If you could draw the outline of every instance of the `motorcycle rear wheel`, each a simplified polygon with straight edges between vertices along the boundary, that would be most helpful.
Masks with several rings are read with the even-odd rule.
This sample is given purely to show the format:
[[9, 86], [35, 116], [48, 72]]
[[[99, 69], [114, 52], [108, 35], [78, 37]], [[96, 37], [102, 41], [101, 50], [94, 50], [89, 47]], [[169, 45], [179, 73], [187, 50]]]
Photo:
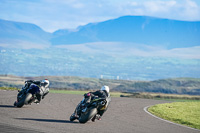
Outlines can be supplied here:
[[25, 103], [26, 105], [30, 103], [30, 99], [32, 98], [32, 94], [31, 93], [27, 93], [26, 97], [24, 101], [24, 105]]
[[24, 106], [24, 104], [29, 104], [30, 98], [31, 100], [32, 95], [33, 94], [29, 93], [26, 95], [22, 95], [24, 96], [20, 99], [17, 100], [19, 101], [13, 104], [17, 106], [16, 107], [20, 108]]
[[82, 113], [79, 119], [80, 124], [81, 123], [85, 123], [95, 116], [97, 113], [97, 109], [92, 107], [88, 109], [87, 110], [85, 113]]

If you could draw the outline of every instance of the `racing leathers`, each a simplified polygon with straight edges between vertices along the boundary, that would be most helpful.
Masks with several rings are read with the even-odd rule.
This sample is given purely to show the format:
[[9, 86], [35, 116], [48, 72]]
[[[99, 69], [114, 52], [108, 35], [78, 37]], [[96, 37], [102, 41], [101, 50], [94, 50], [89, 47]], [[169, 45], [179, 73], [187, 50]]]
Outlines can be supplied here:
[[43, 83], [43, 82], [35, 80], [29, 80], [25, 81], [26, 85], [25, 83], [24, 89], [28, 89], [29, 87], [32, 88], [36, 88], [38, 90], [36, 94], [37, 100], [34, 102], [39, 103], [40, 103], [41, 99], [45, 99], [44, 98], [49, 92], [49, 88], [44, 86], [46, 85]]
[[78, 117], [80, 115], [81, 107], [83, 106], [87, 106], [87, 104], [89, 104], [92, 99], [96, 97], [105, 98], [109, 99], [107, 101], [107, 105], [105, 109], [103, 110], [98, 111], [98, 112], [97, 116], [95, 116], [92, 120], [93, 121], [94, 121], [96, 117], [98, 116], [98, 120], [100, 120], [104, 113], [107, 109], [110, 101], [111, 101], [110, 94], [105, 91], [100, 90], [93, 92], [91, 92], [84, 94], [84, 99], [79, 103], [74, 112], [74, 115]]

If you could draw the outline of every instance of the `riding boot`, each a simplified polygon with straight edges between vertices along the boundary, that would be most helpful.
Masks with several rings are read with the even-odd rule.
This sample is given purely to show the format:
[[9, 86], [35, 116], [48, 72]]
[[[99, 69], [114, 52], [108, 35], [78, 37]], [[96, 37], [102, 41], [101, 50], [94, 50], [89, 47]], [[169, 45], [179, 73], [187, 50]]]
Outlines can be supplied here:
[[96, 115], [91, 119], [93, 123], [94, 121], [95, 123]]
[[37, 93], [36, 95], [37, 99], [35, 102], [37, 104], [39, 104], [41, 100], [42, 95], [41, 97], [41, 95]]

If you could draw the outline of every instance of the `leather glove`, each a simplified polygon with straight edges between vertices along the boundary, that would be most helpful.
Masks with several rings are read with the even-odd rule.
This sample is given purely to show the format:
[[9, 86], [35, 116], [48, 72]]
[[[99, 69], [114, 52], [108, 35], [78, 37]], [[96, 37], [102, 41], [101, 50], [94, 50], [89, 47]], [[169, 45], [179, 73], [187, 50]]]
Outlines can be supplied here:
[[85, 92], [84, 97], [90, 97], [91, 95], [91, 93], [86, 93]]

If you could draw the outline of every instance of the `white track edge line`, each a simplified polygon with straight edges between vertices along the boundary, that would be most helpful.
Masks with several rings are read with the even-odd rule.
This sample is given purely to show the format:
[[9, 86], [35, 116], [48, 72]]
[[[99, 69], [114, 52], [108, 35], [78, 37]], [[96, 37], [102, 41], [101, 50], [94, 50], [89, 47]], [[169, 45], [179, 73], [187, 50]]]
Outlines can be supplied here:
[[180, 126], [191, 129], [198, 131], [200, 131], [199, 129], [197, 129], [183, 125], [172, 122], [161, 118], [154, 115], [148, 111], [146, 110], [151, 106], [153, 105], [151, 105], [149, 106], [144, 107], [144, 109], [143, 110], [150, 115], [158, 119], [172, 124]]

